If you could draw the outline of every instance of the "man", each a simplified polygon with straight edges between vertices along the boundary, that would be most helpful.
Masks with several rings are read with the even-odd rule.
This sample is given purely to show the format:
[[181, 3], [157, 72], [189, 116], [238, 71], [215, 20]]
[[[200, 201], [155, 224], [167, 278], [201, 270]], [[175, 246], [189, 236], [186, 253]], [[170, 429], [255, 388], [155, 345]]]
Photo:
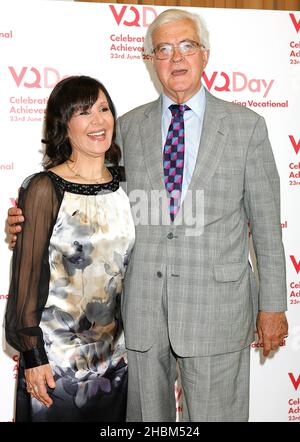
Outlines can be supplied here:
[[[157, 209], [153, 201], [157, 191], [166, 192], [168, 205], [162, 207], [161, 219], [168, 217], [169, 222], [154, 223], [152, 217], [146, 222], [136, 222], [136, 245], [126, 273], [122, 310], [129, 366], [128, 421], [175, 421], [174, 383], [178, 364], [184, 396], [183, 421], [248, 421], [250, 344], [253, 340], [256, 316], [258, 336], [265, 356], [277, 348], [287, 334], [286, 307], [285, 261], [280, 228], [279, 180], [264, 119], [252, 111], [215, 98], [201, 84], [201, 76], [208, 62], [209, 50], [208, 32], [200, 17], [181, 10], [171, 9], [159, 15], [149, 27], [145, 47], [149, 52], [163, 92], [158, 100], [135, 109], [119, 118], [117, 129], [118, 142], [123, 149], [128, 193], [142, 195], [150, 215]], [[191, 232], [183, 222], [191, 201], [196, 205], [203, 202], [203, 228]], [[248, 226], [250, 222], [259, 276], [259, 293], [255, 288], [253, 273], [248, 261]], [[19, 218], [10, 217], [10, 225], [18, 222]], [[15, 233], [20, 229], [12, 226], [10, 232]]]

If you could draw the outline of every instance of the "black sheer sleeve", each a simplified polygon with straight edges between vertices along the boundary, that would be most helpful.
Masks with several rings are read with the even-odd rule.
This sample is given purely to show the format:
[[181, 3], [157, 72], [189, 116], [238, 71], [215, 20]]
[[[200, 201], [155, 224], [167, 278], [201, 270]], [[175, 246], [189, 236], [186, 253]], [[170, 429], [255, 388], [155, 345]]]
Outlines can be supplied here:
[[47, 173], [41, 172], [26, 179], [22, 185], [19, 194], [18, 205], [22, 209], [25, 219], [22, 231], [18, 236], [13, 255], [11, 281], [5, 319], [6, 340], [11, 346], [20, 351], [26, 368], [30, 368], [48, 363], [48, 359], [45, 351], [42, 331], [39, 326], [42, 314], [48, 295], [50, 273], [48, 255], [49, 242], [60, 205], [61, 199], [58, 192]]

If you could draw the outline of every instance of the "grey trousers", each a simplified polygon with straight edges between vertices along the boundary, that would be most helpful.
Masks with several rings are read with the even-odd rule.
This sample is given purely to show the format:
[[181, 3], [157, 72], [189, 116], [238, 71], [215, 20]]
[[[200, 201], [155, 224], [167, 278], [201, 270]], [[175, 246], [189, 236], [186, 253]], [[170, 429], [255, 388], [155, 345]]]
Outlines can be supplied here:
[[183, 410], [181, 422], [237, 422], [248, 421], [249, 407], [250, 347], [246, 347], [240, 351], [218, 355], [201, 357], [181, 357], [175, 354], [170, 343], [168, 334], [166, 305], [163, 301], [160, 315], [153, 325], [153, 331], [156, 335], [155, 343], [147, 352], [141, 352], [128, 350], [128, 372], [129, 376], [128, 385], [127, 422], [176, 422], [176, 408], [174, 386], [177, 374], [176, 365], [179, 369], [183, 394]]

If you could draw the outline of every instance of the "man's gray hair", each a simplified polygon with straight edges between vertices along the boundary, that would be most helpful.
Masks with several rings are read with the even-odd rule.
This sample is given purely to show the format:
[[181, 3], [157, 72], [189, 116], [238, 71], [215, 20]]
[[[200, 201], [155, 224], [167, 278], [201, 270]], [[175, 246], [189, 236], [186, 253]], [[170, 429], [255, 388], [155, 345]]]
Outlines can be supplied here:
[[167, 9], [157, 16], [154, 20], [149, 26], [146, 34], [144, 48], [146, 54], [151, 54], [153, 49], [153, 44], [152, 40], [153, 32], [163, 25], [168, 23], [172, 23], [181, 20], [188, 19], [194, 22], [196, 27], [199, 39], [199, 40], [206, 50], [210, 48], [209, 41], [209, 33], [204, 19], [197, 14], [191, 13], [185, 10], [181, 9]]

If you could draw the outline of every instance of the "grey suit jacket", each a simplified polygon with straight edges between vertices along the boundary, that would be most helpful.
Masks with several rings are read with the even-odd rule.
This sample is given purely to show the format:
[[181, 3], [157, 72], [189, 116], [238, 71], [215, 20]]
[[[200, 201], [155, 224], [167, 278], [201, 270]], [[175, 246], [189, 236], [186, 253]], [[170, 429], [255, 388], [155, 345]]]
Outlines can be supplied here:
[[[285, 259], [280, 227], [280, 196], [279, 179], [264, 119], [253, 111], [216, 98], [206, 91], [206, 106], [202, 133], [196, 165], [189, 189], [191, 194], [202, 191], [203, 199], [203, 232], [195, 236], [187, 234], [186, 225], [164, 225], [151, 222], [152, 200], [156, 190], [164, 192], [161, 138], [161, 99], [157, 100], [134, 109], [117, 120], [117, 141], [123, 151], [127, 182], [127, 190], [131, 200], [142, 194], [144, 208], [149, 210], [148, 221], [136, 222], [136, 243], [125, 277], [122, 311], [127, 349], [145, 351], [152, 346], [158, 311], [161, 305], [163, 290], [167, 290], [169, 336], [174, 350], [179, 356], [199, 356], [219, 354], [239, 350], [253, 342], [256, 310], [283, 311], [287, 308], [286, 295]], [[248, 222], [251, 226], [259, 276], [259, 292], [256, 287], [254, 275], [248, 261]], [[137, 213], [137, 201], [132, 201], [132, 212]], [[185, 212], [186, 198], [180, 210]]]

